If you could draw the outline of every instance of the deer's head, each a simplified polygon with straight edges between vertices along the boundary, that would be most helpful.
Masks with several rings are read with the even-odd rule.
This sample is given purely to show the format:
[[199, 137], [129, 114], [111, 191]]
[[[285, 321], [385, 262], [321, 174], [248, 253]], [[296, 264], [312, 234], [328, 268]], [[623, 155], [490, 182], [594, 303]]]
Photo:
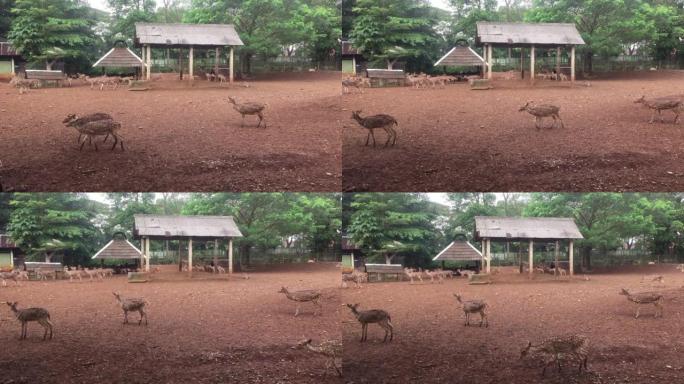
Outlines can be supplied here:
[[519, 109], [519, 112], [525, 111], [527, 108], [531, 103], [531, 101], [528, 101], [526, 104]]

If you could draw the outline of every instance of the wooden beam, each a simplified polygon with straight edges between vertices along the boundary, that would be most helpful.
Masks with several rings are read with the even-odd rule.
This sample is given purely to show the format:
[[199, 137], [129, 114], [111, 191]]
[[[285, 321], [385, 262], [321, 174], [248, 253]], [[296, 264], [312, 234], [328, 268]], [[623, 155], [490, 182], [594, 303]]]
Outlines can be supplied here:
[[11, 75], [15, 75], [15, 64], [14, 57], [11, 57]]
[[530, 277], [532, 277], [534, 272], [533, 257], [533, 240], [529, 239], [528, 259], [528, 266], [529, 270], [528, 272]]
[[[575, 48], [574, 44], [571, 48], [570, 60], [571, 62], [571, 83], [574, 84], [575, 80]], [[572, 240], [571, 243], [569, 244], [572, 244]]]
[[220, 59], [220, 47], [216, 47], [215, 50], [215, 57], [214, 74], [217, 75], [218, 75]]
[[521, 79], [524, 79], [524, 49], [522, 46], [520, 49], [520, 65], [521, 75]]
[[150, 272], [150, 255], [149, 251], [150, 245], [150, 240], [147, 236], [145, 239], [145, 260], [146, 258], [145, 270], [146, 272]]
[[557, 76], [555, 80], [560, 81], [560, 77], [561, 57], [561, 49], [559, 45], [556, 50], [556, 72]]
[[231, 237], [229, 240], [228, 246], [229, 270], [229, 274], [232, 274], [233, 272], [233, 241]]
[[532, 85], [534, 85], [535, 79], [535, 46], [533, 45], [531, 46], [530, 57], [531, 57], [530, 64], [530, 80]]
[[194, 81], [194, 47], [190, 45], [189, 52], [189, 79], [191, 82]]
[[229, 77], [229, 82], [232, 84], [234, 81], [234, 47], [231, 46], [230, 49], [229, 66], [230, 70]]
[[569, 243], [569, 275], [572, 276], [574, 275], [574, 257], [573, 240], [570, 240]]
[[148, 45], [146, 47], [146, 58], [147, 68], [146, 75], [146, 79], [149, 80], [151, 79], [151, 47], [152, 46]]
[[488, 275], [491, 271], [491, 239], [487, 239], [487, 259], [486, 272]]
[[555, 258], [555, 263], [554, 265], [556, 269], [554, 272], [555, 272], [559, 271], [557, 269], [559, 266], [559, 242], [557, 239], [555, 242], [554, 254]]
[[192, 261], [193, 254], [192, 250], [193, 242], [191, 236], [188, 241], [188, 273], [189, 277], [192, 277], [193, 266]]
[[487, 49], [488, 59], [487, 58], [488, 66], [488, 76], [487, 78], [491, 80], [492, 78], [493, 65], [492, 64], [492, 48], [494, 48], [490, 45], [488, 45], [488, 51]]

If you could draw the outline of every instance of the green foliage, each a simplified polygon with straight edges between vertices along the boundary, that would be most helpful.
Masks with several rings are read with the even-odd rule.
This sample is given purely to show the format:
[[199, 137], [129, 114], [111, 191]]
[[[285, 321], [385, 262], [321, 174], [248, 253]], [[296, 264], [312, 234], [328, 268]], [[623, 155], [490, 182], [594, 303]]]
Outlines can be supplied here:
[[350, 205], [352, 212], [349, 225], [346, 229], [347, 233], [352, 237], [355, 244], [359, 246], [372, 256], [378, 257], [388, 263], [396, 256], [403, 256], [409, 265], [424, 265], [429, 263], [429, 257], [434, 252], [438, 235], [435, 225], [437, 214], [435, 207], [423, 195], [403, 193], [362, 193], [353, 195], [353, 200]]
[[6, 37], [10, 29], [12, 17], [11, 10], [14, 6], [15, 0], [0, 0], [0, 37]]
[[438, 49], [439, 41], [435, 28], [437, 21], [434, 17], [433, 8], [429, 7], [424, 1], [412, 0], [356, 0], [356, 5], [353, 9], [355, 16], [350, 34], [355, 46], [361, 50], [365, 55], [374, 60], [384, 60], [390, 70], [399, 59], [411, 59], [417, 61], [425, 60], [430, 61]]
[[156, 21], [157, 17], [155, 12], [156, 4], [155, 0], [107, 0], [108, 6], [113, 10], [109, 38], [111, 44], [115, 40], [123, 40], [132, 43], [135, 33], [135, 23], [142, 22], [151, 22]]
[[84, 261], [91, 255], [99, 239], [99, 232], [94, 223], [96, 212], [102, 208], [81, 194], [51, 193], [18, 193], [13, 195], [13, 199], [10, 203], [12, 210], [8, 227], [8, 232], [13, 240], [21, 247], [29, 252], [34, 259], [42, 260], [44, 256], [48, 258], [57, 252], [63, 252], [66, 258]]
[[44, 61], [49, 70], [57, 59], [65, 59], [76, 60], [85, 58], [89, 46], [94, 44], [94, 36], [92, 28], [95, 21], [89, 17], [89, 10], [81, 1], [73, 0], [16, 0], [12, 13], [14, 17], [9, 35], [10, 40], [22, 55], [32, 61]]

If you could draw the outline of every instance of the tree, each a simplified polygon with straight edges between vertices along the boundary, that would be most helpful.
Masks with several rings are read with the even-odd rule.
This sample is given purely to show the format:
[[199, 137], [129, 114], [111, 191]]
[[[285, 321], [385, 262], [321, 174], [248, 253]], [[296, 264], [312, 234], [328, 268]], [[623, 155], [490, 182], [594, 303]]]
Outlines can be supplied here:
[[[108, 6], [113, 10], [112, 15], [111, 28], [110, 32], [114, 40], [125, 40], [132, 41], [135, 33], [135, 23], [142, 22], [151, 22], [156, 20], [156, 2], [153, 0], [107, 0]], [[167, 16], [169, 13], [169, 9], [167, 9]]]
[[0, 37], [6, 37], [10, 29], [12, 18], [11, 10], [14, 6], [14, 0], [0, 0]]
[[12, 211], [8, 228], [8, 232], [15, 243], [21, 247], [30, 251], [32, 257], [43, 257], [49, 262], [56, 252], [64, 252], [66, 256], [78, 261], [81, 263], [89, 258], [99, 240], [99, 232], [92, 222], [96, 214], [102, 207], [80, 194], [62, 193], [16, 193], [10, 203]]
[[371, 58], [384, 60], [388, 69], [392, 69], [394, 65], [399, 59], [406, 58], [416, 59], [431, 56], [439, 42], [435, 29], [436, 21], [432, 16], [433, 9], [423, 1], [415, 0], [357, 0], [353, 11], [355, 16], [350, 36], [355, 46]]
[[89, 15], [89, 10], [80, 0], [16, 0], [15, 7], [11, 10], [14, 17], [9, 35], [10, 40], [18, 51], [26, 58], [33, 61], [44, 61], [48, 71], [58, 59], [76, 59], [85, 57], [89, 47], [95, 43], [93, 31], [94, 21]]
[[349, 226], [346, 230], [356, 244], [371, 254], [382, 257], [387, 264], [391, 263], [395, 256], [404, 256], [409, 257], [406, 262], [419, 265], [426, 264], [426, 258], [433, 253], [436, 244], [437, 232], [434, 223], [437, 216], [433, 206], [421, 194], [397, 193], [362, 193], [354, 195], [354, 199], [351, 205], [352, 212]]
[[155, 205], [155, 196], [151, 193], [110, 193], [106, 197], [112, 202], [111, 210], [104, 226], [105, 233], [110, 236], [117, 232], [123, 232], [128, 238], [132, 238], [132, 232], [134, 225], [134, 214], [152, 214], [159, 213], [170, 214], [171, 212], [178, 213], [179, 208], [172, 211], [162, 208], [166, 204], [170, 205], [171, 196], [162, 197], [163, 202], [162, 207]]

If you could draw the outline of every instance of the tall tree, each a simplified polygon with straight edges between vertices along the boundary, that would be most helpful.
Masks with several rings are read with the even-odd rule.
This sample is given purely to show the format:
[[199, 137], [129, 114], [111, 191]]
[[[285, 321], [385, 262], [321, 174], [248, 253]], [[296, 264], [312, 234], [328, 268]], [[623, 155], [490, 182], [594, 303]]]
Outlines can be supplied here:
[[14, 17], [9, 35], [10, 40], [18, 51], [25, 57], [33, 61], [44, 61], [47, 69], [51, 69], [53, 64], [58, 60], [83, 58], [88, 51], [88, 47], [95, 43], [93, 30], [94, 20], [89, 15], [90, 11], [81, 0], [16, 0], [12, 13]]

